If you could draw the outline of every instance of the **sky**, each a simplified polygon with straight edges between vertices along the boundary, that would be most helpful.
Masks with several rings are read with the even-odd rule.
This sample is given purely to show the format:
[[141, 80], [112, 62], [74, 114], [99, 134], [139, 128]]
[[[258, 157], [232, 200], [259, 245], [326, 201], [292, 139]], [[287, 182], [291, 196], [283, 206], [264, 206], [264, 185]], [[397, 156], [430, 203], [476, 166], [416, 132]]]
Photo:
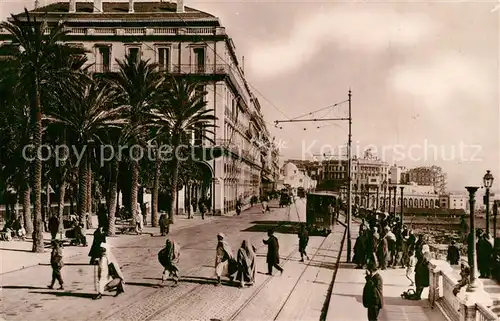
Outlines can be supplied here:
[[[275, 127], [274, 120], [285, 120], [312, 113], [299, 119], [316, 118], [342, 118], [348, 115], [348, 90], [352, 89], [352, 130], [353, 154], [361, 157], [367, 148], [386, 161], [409, 167], [439, 165], [448, 175], [448, 188], [462, 192], [467, 185], [481, 186], [484, 172], [489, 168], [496, 177], [494, 188], [500, 191], [500, 118], [499, 105], [500, 1], [332, 1], [230, 1], [184, 0], [185, 5], [209, 12], [219, 18], [234, 41], [238, 54], [244, 58], [245, 75], [262, 106], [264, 117], [280, 148], [281, 158], [312, 159], [313, 155], [344, 154], [349, 124], [345, 121], [282, 123]], [[3, 21], [9, 14], [33, 6], [34, 1], [0, 1], [0, 17]], [[312, 112], [337, 103], [341, 104], [319, 112]], [[53, 1], [39, 0], [42, 5]]]

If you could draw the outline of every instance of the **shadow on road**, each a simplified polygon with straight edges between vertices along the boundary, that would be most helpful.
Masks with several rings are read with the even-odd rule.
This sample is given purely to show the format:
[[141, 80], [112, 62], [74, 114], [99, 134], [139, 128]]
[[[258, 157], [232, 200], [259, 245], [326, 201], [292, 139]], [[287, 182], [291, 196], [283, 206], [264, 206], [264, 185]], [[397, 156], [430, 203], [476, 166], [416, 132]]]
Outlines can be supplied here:
[[299, 230], [299, 222], [281, 221], [256, 221], [252, 222], [253, 226], [252, 226], [241, 231], [244, 232], [266, 232], [271, 228], [275, 233], [286, 234], [297, 234]]
[[42, 287], [28, 286], [19, 285], [21, 286], [11, 285], [13, 286], [6, 285], [8, 286], [2, 286], [3, 289], [23, 289], [38, 290], [42, 290], [47, 289], [46, 287]]
[[[216, 285], [216, 280], [213, 278], [200, 277], [192, 276], [181, 276], [178, 283], [182, 283], [205, 284], [209, 284]], [[160, 283], [135, 282], [126, 282], [127, 285], [147, 287], [160, 288]], [[238, 284], [225, 280], [221, 280], [221, 284], [225, 286], [237, 286]], [[144, 279], [161, 281], [161, 278], [146, 278]], [[166, 285], [173, 281], [169, 280], [163, 285]]]
[[71, 292], [53, 291], [43, 292], [35, 291], [31, 291], [28, 293], [44, 294], [48, 294], [61, 297], [75, 297], [92, 299], [96, 294], [97, 293], [83, 293]]

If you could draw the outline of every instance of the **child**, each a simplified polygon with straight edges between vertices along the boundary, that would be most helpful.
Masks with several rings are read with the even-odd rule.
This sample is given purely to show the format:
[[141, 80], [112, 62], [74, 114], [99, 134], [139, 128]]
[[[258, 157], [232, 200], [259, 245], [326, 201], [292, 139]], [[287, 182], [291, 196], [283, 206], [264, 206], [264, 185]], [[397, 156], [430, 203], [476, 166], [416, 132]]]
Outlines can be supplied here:
[[61, 273], [61, 270], [64, 264], [63, 261], [63, 256], [62, 249], [60, 246], [59, 242], [53, 240], [52, 244], [51, 261], [50, 261], [52, 269], [52, 280], [51, 285], [48, 286], [49, 289], [53, 289], [53, 287], [55, 284], [56, 280], [58, 281], [60, 285], [59, 289], [63, 291], [63, 281]]
[[417, 261], [414, 250], [410, 250], [409, 252], [408, 263], [407, 261], [406, 275], [407, 279], [411, 281], [410, 287], [413, 286], [414, 286], [414, 281], [412, 277], [410, 277], [414, 272], [414, 271], [416, 264]]

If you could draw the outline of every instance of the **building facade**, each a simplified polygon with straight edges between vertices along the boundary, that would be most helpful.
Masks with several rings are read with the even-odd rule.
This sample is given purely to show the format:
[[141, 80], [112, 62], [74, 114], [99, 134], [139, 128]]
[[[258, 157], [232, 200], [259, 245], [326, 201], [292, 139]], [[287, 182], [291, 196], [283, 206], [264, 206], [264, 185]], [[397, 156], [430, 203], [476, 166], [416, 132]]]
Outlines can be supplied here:
[[[206, 149], [217, 147], [225, 152], [211, 158], [201, 157], [197, 162], [206, 174], [206, 178], [193, 194], [211, 199], [213, 211], [217, 214], [229, 213], [234, 210], [237, 197], [247, 202], [252, 195], [259, 195], [264, 185], [277, 178], [276, 160], [277, 154], [263, 119], [259, 102], [250, 89], [237, 56], [235, 45], [216, 16], [185, 6], [183, 0], [176, 2], [104, 2], [100, 0], [81, 2], [71, 1], [55, 3], [30, 11], [30, 15], [47, 21], [49, 25], [64, 21], [67, 32], [67, 42], [81, 46], [88, 50], [88, 60], [91, 72], [100, 73], [116, 72], [118, 68], [117, 59], [122, 60], [128, 55], [157, 63], [161, 70], [174, 76], [194, 78], [204, 86], [200, 90], [206, 91], [207, 108], [212, 109], [217, 118], [212, 143], [193, 134], [193, 144]], [[0, 41], [9, 41], [9, 34], [4, 30], [0, 30]], [[184, 190], [179, 195], [179, 208], [184, 209]], [[26, 19], [23, 13], [16, 16], [21, 20]]]
[[298, 168], [294, 163], [290, 162], [286, 162], [281, 171], [281, 176], [279, 182], [279, 187], [282, 188], [286, 187], [290, 187], [295, 194], [298, 188], [303, 188], [308, 191], [315, 189], [317, 184], [316, 180], [312, 179], [305, 171]]
[[446, 173], [444, 173], [441, 167], [437, 166], [423, 166], [425, 167], [420, 167], [409, 169], [403, 174], [403, 178], [402, 183], [407, 184], [413, 182], [419, 185], [429, 185], [434, 186], [435, 190], [439, 193], [445, 193], [447, 185], [447, 178]]

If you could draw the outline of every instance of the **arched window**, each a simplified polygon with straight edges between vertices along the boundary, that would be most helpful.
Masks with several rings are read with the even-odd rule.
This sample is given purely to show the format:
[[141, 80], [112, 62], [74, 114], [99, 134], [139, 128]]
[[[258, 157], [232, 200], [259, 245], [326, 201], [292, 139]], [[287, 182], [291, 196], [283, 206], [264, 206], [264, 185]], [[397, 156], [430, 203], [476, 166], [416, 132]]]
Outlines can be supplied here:
[[428, 208], [429, 208], [429, 201], [427, 198], [425, 201], [425, 207]]
[[413, 199], [410, 198], [409, 201], [409, 206], [410, 208], [413, 207]]
[[400, 206], [401, 204], [401, 199], [399, 196], [397, 200], [397, 205]]
[[419, 204], [421, 209], [422, 208], [424, 207], [424, 203], [423, 199], [420, 199]]
[[408, 199], [406, 198], [404, 198], [404, 206], [407, 207], [408, 205]]

